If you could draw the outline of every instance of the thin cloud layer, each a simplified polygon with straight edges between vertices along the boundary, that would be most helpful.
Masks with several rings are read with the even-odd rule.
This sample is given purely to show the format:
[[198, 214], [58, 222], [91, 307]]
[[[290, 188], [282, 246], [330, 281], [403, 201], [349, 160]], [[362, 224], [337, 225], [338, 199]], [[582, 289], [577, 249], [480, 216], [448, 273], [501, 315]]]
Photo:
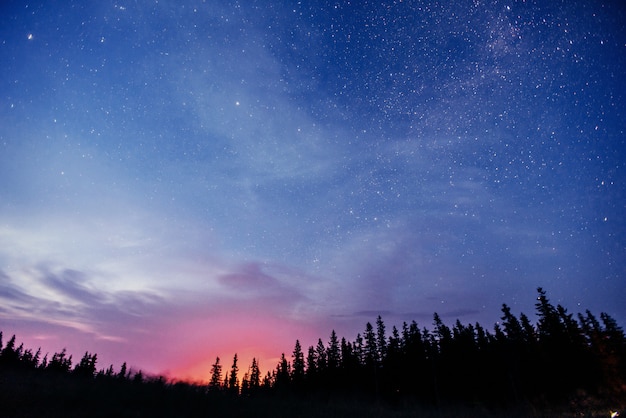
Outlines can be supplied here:
[[502, 302], [531, 314], [536, 286], [542, 286], [562, 305], [605, 312], [623, 320], [625, 242], [623, 146], [625, 89], [618, 75], [625, 73], [623, 11], [608, 5], [453, 2], [448, 5], [404, 2], [391, 5], [311, 3], [257, 5], [230, 2], [122, 4], [105, 1], [93, 6], [5, 6], [0, 16], [0, 226], [0, 330], [17, 334], [30, 346], [45, 345], [47, 350], [98, 351], [102, 364], [127, 362], [147, 370], [203, 379], [218, 354], [224, 362], [237, 350], [243, 363], [255, 355], [270, 363], [300, 338], [305, 347], [334, 330], [351, 339], [380, 313], [396, 325], [415, 319], [427, 327], [436, 311], [446, 320], [480, 321], [487, 327], [499, 318]]

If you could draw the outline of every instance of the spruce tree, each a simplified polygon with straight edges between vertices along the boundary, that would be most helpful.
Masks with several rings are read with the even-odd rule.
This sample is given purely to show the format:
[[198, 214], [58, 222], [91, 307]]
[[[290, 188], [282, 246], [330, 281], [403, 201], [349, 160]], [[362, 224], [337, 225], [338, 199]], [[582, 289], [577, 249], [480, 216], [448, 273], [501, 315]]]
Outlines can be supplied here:
[[286, 390], [290, 385], [290, 374], [291, 368], [290, 364], [287, 360], [284, 353], [282, 353], [279, 362], [276, 367], [275, 381], [274, 384], [276, 388], [282, 390]]
[[250, 373], [249, 371], [244, 374], [244, 375], [241, 382], [241, 395], [245, 396], [249, 396], [250, 394], [250, 384], [249, 377]]
[[121, 366], [120, 370], [117, 376], [118, 379], [125, 379], [128, 377], [127, 374], [127, 365], [125, 361]]
[[92, 355], [86, 351], [79, 363], [75, 366], [74, 371], [75, 374], [84, 377], [91, 377], [95, 376], [97, 359], [97, 354]]
[[326, 349], [320, 337], [315, 350], [316, 354], [316, 368], [318, 373], [325, 373], [327, 369], [328, 365]]
[[47, 371], [48, 370], [61, 373], [67, 373], [71, 370], [72, 362], [72, 354], [68, 358], [65, 347], [62, 351], [54, 354], [47, 367]]
[[378, 365], [378, 349], [376, 335], [372, 325], [369, 321], [366, 325], [364, 336], [365, 343], [364, 352], [364, 363], [366, 367], [370, 369]]
[[250, 377], [249, 381], [250, 389], [251, 393], [255, 393], [259, 388], [261, 383], [260, 370], [256, 358], [253, 358], [251, 367], [250, 372]]
[[216, 360], [211, 369], [211, 376], [209, 384], [209, 389], [214, 391], [220, 389], [222, 384], [222, 366], [220, 363], [220, 358], [216, 356]]
[[502, 323], [504, 330], [509, 341], [518, 344], [524, 340], [523, 336], [524, 334], [520, 321], [511, 313], [511, 309], [506, 304], [502, 304], [502, 310], [503, 314], [501, 318], [503, 322]]
[[229, 392], [235, 395], [239, 393], [238, 367], [237, 363], [238, 361], [238, 357], [236, 353], [235, 353], [232, 366], [231, 365], [231, 370], [228, 377], [228, 388]]
[[0, 354], [0, 364], [5, 364], [3, 365], [13, 367], [18, 365], [20, 359], [20, 355], [19, 351], [15, 347], [16, 341], [16, 337], [17, 336], [13, 335], [8, 342]]
[[301, 346], [299, 340], [296, 340], [295, 346], [292, 355], [292, 374], [291, 379], [293, 383], [295, 388], [300, 388], [303, 384], [305, 376], [305, 361]]
[[524, 340], [528, 346], [532, 346], [537, 340], [535, 327], [530, 323], [528, 316], [521, 312], [520, 317], [520, 323], [522, 327]]
[[537, 301], [535, 304], [538, 320], [537, 328], [540, 341], [549, 343], [550, 344], [554, 342], [560, 338], [562, 333], [562, 329], [557, 310], [550, 302], [546, 295], [546, 293], [540, 286], [537, 290], [538, 294]]
[[334, 372], [339, 367], [340, 359], [340, 347], [338, 339], [335, 330], [332, 330], [327, 350], [326, 352], [327, 356], [327, 363], [329, 371]]
[[381, 316], [379, 315], [376, 320], [377, 332], [376, 338], [377, 348], [377, 360], [380, 364], [383, 361], [386, 355], [387, 346], [386, 335], [386, 328]]
[[356, 358], [359, 365], [363, 365], [365, 360], [364, 347], [364, 343], [363, 338], [359, 332], [356, 337], [355, 341], [353, 344], [353, 350], [355, 358]]

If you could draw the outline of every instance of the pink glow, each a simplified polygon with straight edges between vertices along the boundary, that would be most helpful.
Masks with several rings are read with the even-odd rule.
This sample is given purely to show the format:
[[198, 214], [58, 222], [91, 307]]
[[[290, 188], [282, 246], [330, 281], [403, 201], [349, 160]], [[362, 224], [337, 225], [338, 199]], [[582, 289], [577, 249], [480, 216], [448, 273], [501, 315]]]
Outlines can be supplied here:
[[[180, 342], [181, 351], [186, 354], [181, 357], [172, 352], [168, 360], [171, 367], [167, 374], [184, 379], [209, 381], [210, 368], [218, 355], [224, 372], [230, 371], [234, 354], [237, 353], [240, 379], [246, 372], [254, 357], [258, 360], [263, 374], [275, 367], [282, 352], [290, 357], [296, 338], [313, 339], [314, 331], [297, 322], [261, 314], [240, 314], [216, 321], [198, 319], [186, 321], [185, 324], [172, 331]], [[200, 327], [211, 331], [194, 335]]]
[[17, 343], [24, 343], [25, 348], [42, 348], [42, 356], [49, 352], [49, 356], [66, 348], [75, 365], [86, 351], [98, 354], [97, 369], [106, 369], [111, 363], [117, 372], [124, 361], [132, 370], [154, 375], [162, 375], [173, 379], [206, 382], [210, 377], [210, 368], [218, 355], [225, 374], [230, 370], [234, 353], [238, 355], [239, 377], [244, 376], [254, 356], [259, 362], [262, 374], [275, 368], [282, 352], [290, 359], [296, 339], [300, 340], [303, 346], [312, 344], [321, 335], [327, 334], [326, 329], [320, 334], [319, 326], [310, 321], [290, 319], [276, 303], [268, 305], [273, 309], [263, 309], [262, 305], [268, 301], [245, 302], [229, 300], [209, 307], [190, 304], [184, 307], [163, 304], [143, 317], [127, 317], [120, 321], [102, 324], [101, 332], [112, 337], [102, 337], [78, 329], [41, 322], [10, 321], [14, 324], [2, 324], [3, 338], [5, 344], [12, 334], [17, 334]]

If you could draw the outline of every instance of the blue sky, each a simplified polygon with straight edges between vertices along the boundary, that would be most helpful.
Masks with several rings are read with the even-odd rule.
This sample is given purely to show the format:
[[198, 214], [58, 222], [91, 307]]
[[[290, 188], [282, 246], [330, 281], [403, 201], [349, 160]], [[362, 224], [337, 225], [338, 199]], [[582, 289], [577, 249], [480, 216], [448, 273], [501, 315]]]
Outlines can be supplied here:
[[299, 339], [309, 346], [334, 329], [351, 340], [380, 312], [390, 325], [414, 319], [428, 327], [436, 310], [446, 321], [479, 322], [488, 327], [498, 320], [501, 303], [531, 314], [538, 285], [571, 311], [606, 311], [622, 323], [626, 318], [626, 251], [624, 141], [625, 15], [619, 2], [476, 1], [472, 2], [126, 2], [15, 2], [1, 6], [0, 56], [0, 329], [51, 350], [98, 351], [104, 360], [182, 376], [203, 376], [216, 355], [227, 357], [236, 351], [272, 361]]

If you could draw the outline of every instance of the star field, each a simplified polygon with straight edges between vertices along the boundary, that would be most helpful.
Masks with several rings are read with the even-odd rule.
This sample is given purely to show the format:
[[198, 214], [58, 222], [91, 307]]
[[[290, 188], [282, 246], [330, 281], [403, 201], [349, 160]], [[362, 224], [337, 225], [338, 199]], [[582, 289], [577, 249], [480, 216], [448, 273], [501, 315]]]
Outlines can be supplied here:
[[45, 345], [50, 352], [66, 346], [70, 352], [98, 351], [104, 362], [129, 363], [155, 373], [202, 378], [216, 355], [262, 358], [270, 362], [299, 338], [305, 346], [334, 330], [351, 338], [380, 312], [389, 324], [415, 320], [428, 328], [435, 310], [447, 321], [495, 323], [502, 302], [530, 315], [538, 285], [571, 311], [606, 311], [621, 323], [626, 319], [625, 129], [626, 15], [619, 2], [476, 1], [470, 2], [367, 1], [277, 2], [198, 1], [168, 2], [13, 2], [0, 8], [0, 328], [7, 334], [17, 333], [27, 346]]

